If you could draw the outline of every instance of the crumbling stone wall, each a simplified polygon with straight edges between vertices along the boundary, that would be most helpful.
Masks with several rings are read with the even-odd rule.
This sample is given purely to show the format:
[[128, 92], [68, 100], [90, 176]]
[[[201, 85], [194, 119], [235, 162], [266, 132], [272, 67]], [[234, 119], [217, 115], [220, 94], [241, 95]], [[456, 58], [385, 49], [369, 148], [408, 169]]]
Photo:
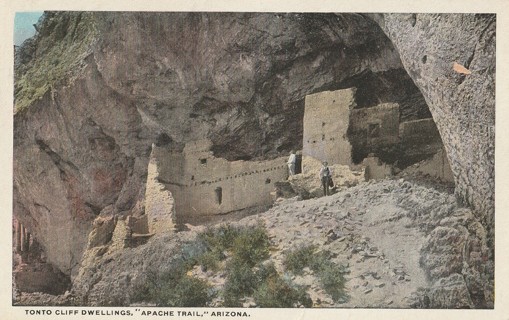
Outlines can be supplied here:
[[201, 217], [209, 215], [223, 214], [247, 208], [271, 204], [273, 200], [270, 194], [274, 189], [275, 182], [285, 180], [289, 174], [286, 163], [286, 156], [266, 161], [235, 161], [231, 162], [221, 158], [216, 158], [210, 150], [212, 144], [207, 139], [186, 144], [182, 153], [174, 153], [164, 148], [154, 146], [153, 155], [157, 159], [159, 175], [158, 179], [171, 193], [175, 201], [175, 209], [178, 223], [188, 221], [194, 217]]
[[346, 137], [348, 131], [350, 115], [353, 109], [356, 105], [355, 98], [355, 88], [341, 90], [321, 92], [305, 96], [305, 109], [303, 123], [303, 155], [312, 157], [321, 161], [327, 161], [332, 164], [343, 164], [348, 165], [352, 162], [351, 155], [352, 146]]
[[[425, 119], [414, 120], [401, 123], [399, 128], [400, 144], [402, 155], [399, 160], [398, 167], [405, 168], [411, 165], [431, 158], [443, 149], [443, 143], [433, 118], [427, 118]], [[443, 153], [446, 158], [448, 153]], [[447, 166], [449, 165], [447, 161]]]
[[423, 119], [400, 123], [400, 106], [395, 103], [383, 103], [372, 107], [358, 108], [355, 101], [357, 88], [350, 88], [341, 90], [321, 92], [306, 96], [305, 103], [303, 143], [303, 155], [331, 163], [347, 165], [359, 164], [370, 154], [374, 154], [384, 162], [392, 164], [399, 162], [403, 167], [433, 156], [443, 145], [432, 118]]
[[398, 144], [400, 140], [399, 135], [399, 120], [400, 110], [398, 104], [392, 103], [386, 103], [372, 107], [353, 110], [350, 118], [348, 134], [347, 138], [351, 141], [353, 147], [352, 152], [352, 159], [354, 163], [360, 163], [369, 153], [377, 153], [386, 152], [384, 148]]
[[399, 140], [399, 105], [392, 103], [387, 103], [372, 107], [353, 110], [350, 120], [350, 124], [351, 136], [360, 135], [362, 134], [369, 145], [378, 144], [396, 144]]
[[450, 167], [447, 155], [444, 149], [440, 149], [432, 158], [422, 161], [411, 166], [405, 169], [404, 173], [408, 174], [412, 174], [417, 173], [422, 175], [426, 175], [440, 180], [446, 182], [454, 183], [454, 177]]
[[382, 162], [381, 162], [379, 158], [370, 156], [364, 159], [362, 163], [365, 167], [365, 180], [377, 180], [385, 178], [393, 175], [393, 167]]
[[407, 144], [421, 144], [425, 142], [429, 144], [431, 142], [441, 142], [440, 134], [433, 119], [431, 118], [427, 118], [425, 119], [421, 119], [404, 122], [399, 125], [399, 136], [401, 137], [402, 143]]
[[159, 174], [159, 170], [158, 161], [154, 154], [158, 151], [153, 150], [149, 162], [148, 167], [146, 187], [145, 198], [145, 215], [148, 226], [150, 232], [168, 231], [174, 229], [176, 217], [175, 210], [175, 202], [172, 194], [163, 183], [158, 180]]

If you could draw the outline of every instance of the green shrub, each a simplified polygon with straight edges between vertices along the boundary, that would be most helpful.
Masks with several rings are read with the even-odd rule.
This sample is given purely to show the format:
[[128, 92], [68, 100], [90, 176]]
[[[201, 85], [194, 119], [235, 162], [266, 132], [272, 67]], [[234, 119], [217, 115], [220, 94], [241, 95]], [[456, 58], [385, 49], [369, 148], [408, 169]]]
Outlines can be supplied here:
[[330, 253], [326, 251], [315, 253], [316, 247], [312, 246], [305, 246], [288, 253], [285, 258], [284, 265], [287, 270], [297, 275], [302, 274], [303, 268], [308, 267], [315, 272], [315, 274], [319, 279], [322, 287], [332, 298], [336, 302], [345, 299], [347, 296], [345, 292], [345, 283], [346, 281], [344, 275], [347, 271], [346, 268], [331, 261]]
[[212, 296], [207, 283], [202, 280], [188, 276], [187, 272], [191, 270], [196, 261], [206, 250], [204, 246], [198, 241], [183, 243], [179, 255], [170, 259], [167, 263], [167, 270], [163, 272], [154, 269], [147, 272], [145, 281], [136, 288], [135, 293], [131, 298], [131, 302], [145, 302], [154, 303], [158, 306], [165, 307], [201, 307], [206, 306], [207, 302], [211, 300]]
[[238, 259], [252, 267], [269, 257], [269, 252], [270, 240], [263, 226], [257, 226], [256, 228], [243, 230], [234, 240], [232, 251], [234, 258]]
[[180, 306], [185, 307], [204, 307], [209, 300], [208, 289], [209, 289], [207, 283], [203, 280], [192, 277], [186, 275], [181, 277], [177, 283], [174, 288], [169, 288], [169, 294], [166, 295], [167, 298], [166, 303], [167, 306], [174, 307]]
[[316, 250], [316, 246], [310, 245], [308, 246], [304, 246], [286, 254], [285, 258], [283, 263], [286, 269], [297, 275], [303, 274], [303, 269], [310, 266], [314, 258], [314, 251]]
[[225, 283], [223, 291], [224, 305], [228, 307], [236, 307], [241, 306], [240, 302], [240, 298], [251, 295], [253, 292], [257, 284], [257, 279], [255, 274], [249, 265], [238, 259], [233, 258], [227, 265], [228, 274]]
[[265, 281], [269, 278], [278, 275], [278, 273], [273, 263], [271, 262], [267, 264], [261, 264], [257, 266], [254, 268], [255, 272], [255, 276], [257, 285], [259, 285]]
[[[184, 244], [181, 250], [181, 256], [171, 262], [173, 266], [170, 271], [162, 274], [153, 272], [148, 274], [146, 283], [137, 290], [136, 297], [131, 298], [133, 302], [143, 301], [154, 303], [158, 306], [181, 307], [194, 307], [205, 306], [214, 293], [204, 281], [189, 276], [185, 273], [197, 264], [206, 269], [217, 270], [221, 262], [229, 256], [226, 266], [226, 279], [222, 294], [224, 299], [223, 305], [227, 307], [237, 307], [242, 306], [241, 299], [245, 297], [254, 297], [258, 305], [262, 307], [291, 307], [303, 305], [307, 307], [311, 306], [312, 302], [303, 287], [292, 285], [290, 280], [281, 278], [273, 264], [262, 264], [269, 256], [270, 240], [264, 227], [260, 225], [253, 228], [240, 228], [224, 225], [216, 229], [210, 229], [199, 235], [197, 241]], [[315, 249], [308, 249], [311, 253]]]
[[232, 226], [228, 224], [229, 225], [222, 225], [216, 229], [210, 228], [205, 231], [198, 236], [201, 242], [205, 244], [210, 251], [224, 251], [232, 248], [234, 239], [238, 236], [241, 231], [241, 229]]
[[217, 270], [220, 261], [226, 258], [225, 252], [229, 252], [233, 258], [252, 267], [269, 256], [269, 251], [270, 241], [263, 226], [258, 226], [254, 228], [237, 228], [230, 225], [224, 225], [216, 229], [210, 229], [199, 235], [199, 242], [206, 248], [206, 252], [197, 258], [195, 261], [205, 269]]
[[269, 256], [269, 251], [270, 241], [264, 227], [260, 225], [254, 228], [244, 228], [234, 227], [228, 224], [214, 229], [210, 228], [198, 236], [198, 241], [206, 251], [196, 258], [196, 262], [205, 270], [211, 269], [217, 271], [221, 261], [225, 260], [227, 255], [232, 257], [226, 265], [227, 276], [223, 291], [224, 305], [232, 307], [236, 306], [240, 306], [240, 298], [251, 295], [256, 287], [258, 281], [257, 276], [252, 270], [255, 265], [265, 259]]
[[210, 252], [206, 252], [197, 258], [197, 264], [201, 266], [203, 271], [206, 271], [210, 269], [210, 270], [217, 271], [219, 267], [219, 263], [221, 259], [219, 255], [214, 252], [208, 251]]
[[345, 280], [344, 275], [345, 271], [343, 267], [336, 264], [329, 260], [325, 260], [321, 259], [314, 269], [321, 283], [324, 290], [332, 297], [333, 301], [337, 302], [347, 297], [345, 290]]
[[272, 263], [266, 265], [262, 264], [251, 268], [248, 264], [244, 263], [240, 260], [234, 260], [229, 264], [231, 268], [224, 288], [224, 306], [231, 307], [237, 307], [242, 306], [240, 299], [245, 297], [252, 296], [259, 307], [294, 307], [302, 305], [306, 307], [310, 307], [312, 302], [304, 287], [292, 285], [289, 280], [283, 280]]
[[272, 274], [263, 281], [254, 292], [254, 298], [256, 303], [259, 307], [276, 308], [284, 308], [297, 307], [301, 305], [305, 307], [312, 307], [312, 300], [306, 292], [305, 288], [301, 286], [294, 286], [288, 281], [283, 280], [276, 272], [276, 274]]
[[173, 270], [160, 274], [153, 271], [148, 273], [147, 280], [144, 285], [136, 290], [137, 294], [131, 298], [135, 302], [140, 302], [142, 301], [155, 303], [159, 307], [204, 307], [211, 298], [209, 294], [209, 287], [203, 280], [191, 277], [186, 274], [185, 268], [178, 267]]
[[224, 253], [231, 250], [234, 240], [238, 235], [241, 232], [239, 228], [232, 227], [231, 225], [223, 225], [216, 229], [209, 229], [203, 233], [199, 234], [198, 241], [202, 246], [206, 248], [206, 252], [201, 255], [197, 258], [197, 263], [202, 266], [205, 270], [210, 269], [217, 271], [218, 266], [220, 261], [224, 260], [226, 257]]
[[41, 97], [52, 88], [61, 86], [65, 79], [81, 71], [83, 62], [86, 58], [93, 50], [94, 43], [97, 41], [98, 30], [94, 13], [79, 12], [65, 14], [68, 22], [62, 21], [63, 17], [45, 19], [45, 24], [52, 23], [53, 19], [58, 19], [64, 24], [68, 24], [69, 29], [74, 26], [72, 32], [68, 32], [60, 41], [54, 41], [54, 36], [39, 36], [37, 39], [37, 54], [25, 65], [16, 65], [15, 74], [15, 101], [16, 113], [25, 109]]
[[180, 256], [178, 257], [178, 261], [172, 263], [179, 265], [178, 266], [183, 269], [190, 270], [197, 262], [201, 257], [202, 255], [207, 253], [207, 248], [202, 242], [198, 241], [190, 241], [182, 244], [180, 251]]

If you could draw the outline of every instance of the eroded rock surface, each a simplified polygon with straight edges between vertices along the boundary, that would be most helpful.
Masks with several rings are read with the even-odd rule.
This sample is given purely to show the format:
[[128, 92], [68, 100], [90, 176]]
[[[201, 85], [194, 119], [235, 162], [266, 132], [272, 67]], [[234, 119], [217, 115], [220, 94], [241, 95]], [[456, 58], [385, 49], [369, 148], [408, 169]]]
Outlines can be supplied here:
[[[495, 82], [496, 61], [495, 50], [496, 16], [492, 14], [386, 14], [372, 16], [393, 42], [399, 53], [404, 66], [424, 96], [442, 137], [456, 183], [456, 194], [461, 200], [475, 208], [476, 213], [487, 227], [493, 241], [495, 182], [494, 178]], [[462, 72], [458, 64], [468, 70]]]

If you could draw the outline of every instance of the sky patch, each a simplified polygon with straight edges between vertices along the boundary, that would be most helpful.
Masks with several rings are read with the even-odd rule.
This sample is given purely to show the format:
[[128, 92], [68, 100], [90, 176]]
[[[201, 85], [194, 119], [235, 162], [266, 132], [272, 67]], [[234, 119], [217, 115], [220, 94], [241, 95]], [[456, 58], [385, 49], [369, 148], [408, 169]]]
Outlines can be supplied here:
[[43, 13], [42, 11], [36, 11], [32, 12], [16, 12], [14, 22], [14, 45], [20, 46], [25, 40], [34, 35], [36, 31], [33, 25], [36, 24], [39, 19]]

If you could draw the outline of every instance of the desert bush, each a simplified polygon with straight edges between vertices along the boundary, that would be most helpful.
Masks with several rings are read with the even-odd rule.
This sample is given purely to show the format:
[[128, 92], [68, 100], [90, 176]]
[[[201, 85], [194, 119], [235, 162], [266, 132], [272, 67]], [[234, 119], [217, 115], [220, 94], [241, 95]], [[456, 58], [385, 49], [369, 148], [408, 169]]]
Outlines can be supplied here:
[[234, 240], [232, 250], [233, 257], [252, 267], [269, 257], [269, 252], [270, 240], [263, 226], [258, 226], [254, 228], [243, 230]]
[[253, 296], [257, 305], [260, 307], [277, 308], [286, 308], [303, 306], [308, 307], [312, 307], [312, 300], [306, 292], [305, 287], [293, 285], [289, 280], [285, 280], [276, 272], [268, 272], [255, 290]]
[[231, 267], [224, 290], [224, 305], [228, 307], [237, 307], [242, 306], [240, 299], [246, 297], [253, 296], [258, 307], [296, 307], [302, 305], [306, 307], [311, 307], [312, 302], [304, 287], [293, 285], [289, 279], [283, 280], [272, 263], [268, 264], [259, 264], [253, 268], [240, 260], [232, 261]]
[[308, 307], [312, 307], [312, 300], [306, 292], [305, 288], [300, 286], [298, 287], [292, 286], [290, 282], [285, 281], [279, 277], [270, 277], [255, 290], [254, 297], [257, 306], [271, 308], [287, 308], [303, 306]]
[[304, 246], [297, 249], [286, 254], [283, 263], [286, 269], [297, 275], [303, 274], [303, 269], [310, 266], [314, 257], [314, 252], [316, 249], [316, 247], [312, 245]]
[[176, 267], [189, 270], [195, 265], [202, 256], [208, 252], [206, 245], [200, 241], [190, 241], [183, 243], [180, 249], [180, 253], [178, 257], [174, 257], [172, 264]]
[[205, 253], [197, 258], [197, 262], [204, 269], [208, 269], [217, 270], [220, 262], [226, 259], [226, 255], [230, 257], [226, 265], [227, 276], [223, 290], [224, 305], [231, 307], [241, 306], [240, 299], [246, 296], [252, 295], [259, 282], [259, 275], [252, 269], [256, 264], [261, 262], [269, 256], [269, 251], [270, 241], [263, 226], [259, 225], [254, 228], [240, 228], [229, 225], [224, 225], [214, 229], [210, 229], [199, 235], [199, 241], [207, 248]]
[[245, 263], [252, 267], [269, 256], [269, 251], [270, 241], [264, 227], [260, 225], [254, 228], [237, 228], [230, 225], [224, 225], [216, 229], [210, 229], [199, 235], [199, 242], [206, 248], [206, 252], [196, 258], [197, 263], [205, 269], [217, 270], [219, 262], [226, 259], [225, 253], [229, 252], [233, 259], [239, 260], [235, 263]]
[[201, 255], [197, 258], [197, 264], [201, 266], [203, 271], [211, 270], [216, 271], [219, 269], [219, 264], [220, 260], [222, 260], [220, 256], [214, 252], [208, 251]]
[[201, 265], [204, 270], [210, 269], [217, 271], [220, 261], [222, 261], [226, 258], [225, 253], [227, 251], [231, 251], [235, 239], [241, 231], [241, 229], [233, 227], [230, 225], [223, 225], [216, 229], [208, 228], [210, 229], [198, 235], [198, 241], [200, 245], [206, 248], [205, 252], [198, 256], [196, 260], [197, 264]]
[[222, 252], [231, 248], [233, 244], [234, 239], [238, 236], [241, 231], [241, 229], [232, 226], [228, 224], [226, 225], [222, 225], [217, 228], [210, 228], [205, 231], [198, 236], [199, 240], [206, 246], [209, 251], [216, 252]]
[[228, 272], [223, 291], [224, 305], [228, 307], [236, 307], [241, 306], [240, 299], [244, 297], [252, 294], [257, 284], [256, 274], [253, 272], [253, 268], [239, 259], [233, 258], [227, 265]]
[[304, 268], [307, 267], [314, 271], [320, 282], [322, 287], [332, 298], [336, 302], [347, 298], [345, 291], [345, 283], [346, 281], [344, 275], [347, 271], [346, 267], [334, 263], [331, 259], [330, 253], [327, 251], [321, 251], [315, 253], [316, 247], [312, 246], [304, 246], [286, 254], [284, 261], [284, 265], [287, 270], [298, 275], [302, 274]]
[[314, 264], [313, 262], [312, 268], [320, 280], [322, 287], [332, 298], [336, 302], [346, 298], [347, 296], [345, 292], [345, 283], [346, 281], [344, 275], [346, 271], [344, 267], [340, 266], [329, 260], [325, 260], [324, 258], [319, 258]]
[[150, 302], [155, 304], [160, 307], [201, 307], [206, 306], [207, 302], [212, 298], [209, 294], [209, 287], [204, 281], [187, 275], [186, 270], [183, 265], [163, 273], [159, 273], [152, 271], [147, 274], [146, 282], [136, 290], [136, 295], [131, 298], [135, 302]]
[[169, 263], [169, 271], [161, 273], [151, 272], [146, 276], [146, 280], [131, 301], [153, 303], [158, 306], [181, 307], [196, 307], [205, 306], [214, 293], [204, 281], [191, 277], [187, 273], [194, 265], [198, 264], [204, 269], [217, 270], [221, 261], [226, 260], [226, 279], [222, 294], [224, 300], [223, 305], [229, 307], [237, 307], [242, 306], [241, 299], [248, 297], [254, 297], [258, 305], [264, 307], [276, 307], [311, 306], [312, 302], [304, 288], [293, 285], [289, 279], [282, 279], [272, 263], [263, 263], [269, 256], [270, 240], [263, 226], [239, 228], [227, 224], [215, 229], [209, 229], [198, 236], [197, 241], [183, 244], [180, 256]]

